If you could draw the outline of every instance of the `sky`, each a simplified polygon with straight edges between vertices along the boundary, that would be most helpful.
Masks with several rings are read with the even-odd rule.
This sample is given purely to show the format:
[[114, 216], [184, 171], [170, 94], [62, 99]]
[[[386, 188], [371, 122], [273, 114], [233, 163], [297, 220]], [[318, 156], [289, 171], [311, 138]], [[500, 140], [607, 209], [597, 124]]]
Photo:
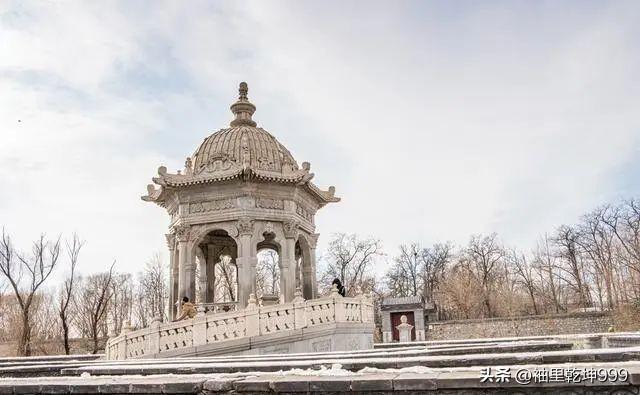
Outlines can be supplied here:
[[258, 108], [253, 118], [290, 150], [299, 163], [310, 161], [315, 183], [323, 188], [333, 185], [342, 202], [326, 206], [315, 216], [321, 251], [335, 231], [380, 238], [390, 260], [401, 243], [418, 242], [426, 245], [447, 240], [462, 246], [473, 234], [497, 232], [505, 244], [527, 250], [534, 246], [539, 236], [562, 224], [578, 222], [580, 216], [598, 205], [640, 195], [640, 3], [636, 1], [437, 1], [188, 1], [0, 1], [0, 223], [24, 252], [40, 233], [67, 238], [76, 231], [85, 242], [79, 269], [86, 273], [106, 270], [114, 259], [119, 270], [138, 272], [155, 252], [166, 254], [167, 213], [161, 208], [140, 200], [160, 164], [178, 170], [206, 136], [228, 125], [240, 80], [249, 83], [249, 98]]

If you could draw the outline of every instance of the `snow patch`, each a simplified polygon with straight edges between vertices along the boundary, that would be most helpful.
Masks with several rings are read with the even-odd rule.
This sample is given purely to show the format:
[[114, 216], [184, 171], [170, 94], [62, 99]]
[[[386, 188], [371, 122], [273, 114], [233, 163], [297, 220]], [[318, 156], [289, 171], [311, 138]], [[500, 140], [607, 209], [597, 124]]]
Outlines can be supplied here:
[[415, 366], [400, 368], [387, 368], [383, 369], [372, 367], [366, 367], [357, 372], [363, 374], [386, 373], [412, 373], [421, 374], [432, 373], [438, 371], [438, 370], [424, 366]]

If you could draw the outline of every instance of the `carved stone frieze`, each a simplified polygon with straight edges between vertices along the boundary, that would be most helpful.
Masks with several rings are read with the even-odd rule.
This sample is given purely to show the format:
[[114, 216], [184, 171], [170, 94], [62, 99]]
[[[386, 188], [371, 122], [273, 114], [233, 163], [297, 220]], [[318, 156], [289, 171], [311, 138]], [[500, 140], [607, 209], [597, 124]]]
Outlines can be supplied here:
[[256, 201], [256, 207], [261, 208], [267, 209], [271, 209], [284, 210], [284, 201], [279, 199], [262, 198], [258, 198]]
[[237, 166], [235, 158], [232, 157], [225, 153], [221, 153], [211, 157], [206, 163], [202, 164], [199, 168], [194, 170], [194, 174], [206, 173], [210, 173], [221, 172], [229, 170]]
[[237, 225], [238, 231], [240, 235], [252, 235], [253, 231], [254, 221], [247, 217], [242, 217], [237, 221]]
[[221, 199], [209, 201], [199, 202], [189, 204], [189, 213], [194, 214], [213, 211], [217, 211], [234, 208], [236, 207], [235, 200], [230, 198], [225, 199]]
[[313, 223], [313, 214], [307, 209], [298, 203], [296, 206], [296, 213], [308, 221], [312, 223]]
[[296, 238], [298, 234], [298, 223], [295, 221], [289, 220], [291, 221], [287, 221], [283, 222], [283, 226], [284, 234], [286, 238]]
[[326, 352], [331, 351], [331, 340], [327, 339], [328, 340], [324, 340], [312, 343], [312, 347], [314, 352]]
[[277, 170], [276, 165], [272, 159], [265, 157], [260, 157], [258, 160], [258, 168], [264, 170], [272, 171], [276, 171]]

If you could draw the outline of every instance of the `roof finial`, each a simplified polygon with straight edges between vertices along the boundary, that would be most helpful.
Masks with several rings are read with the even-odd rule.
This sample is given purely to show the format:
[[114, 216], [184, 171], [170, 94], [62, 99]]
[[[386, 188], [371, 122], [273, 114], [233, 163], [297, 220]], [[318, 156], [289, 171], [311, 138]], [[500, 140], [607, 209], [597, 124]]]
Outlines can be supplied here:
[[248, 86], [246, 82], [241, 82], [239, 86], [239, 99], [240, 101], [244, 101], [248, 100], [247, 96], [248, 90]]
[[252, 116], [256, 109], [256, 108], [253, 104], [249, 102], [247, 95], [248, 91], [248, 86], [246, 82], [241, 82], [239, 86], [239, 96], [238, 101], [231, 105], [231, 111], [235, 114], [236, 118], [229, 125], [233, 127], [245, 125], [256, 127], [256, 122], [252, 120], [251, 116]]

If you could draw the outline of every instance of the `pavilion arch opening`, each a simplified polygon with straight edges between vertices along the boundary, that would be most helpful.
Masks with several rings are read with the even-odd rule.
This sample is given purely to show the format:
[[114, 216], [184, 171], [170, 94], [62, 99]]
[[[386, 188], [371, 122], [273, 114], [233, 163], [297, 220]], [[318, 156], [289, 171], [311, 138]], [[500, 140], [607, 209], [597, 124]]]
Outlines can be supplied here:
[[275, 304], [280, 302], [282, 286], [281, 267], [281, 246], [277, 241], [274, 233], [265, 232], [263, 235], [263, 240], [257, 244], [256, 288], [256, 295], [263, 305]]
[[196, 302], [204, 307], [205, 311], [228, 311], [237, 309], [239, 280], [237, 263], [238, 253], [237, 242], [224, 230], [217, 229], [209, 232], [197, 242], [195, 253], [195, 276]]
[[302, 292], [302, 296], [307, 300], [315, 298], [314, 291], [314, 283], [315, 279], [314, 272], [315, 268], [313, 266], [311, 256], [311, 249], [309, 244], [304, 237], [299, 237], [295, 245], [295, 269], [296, 289], [300, 289]]

